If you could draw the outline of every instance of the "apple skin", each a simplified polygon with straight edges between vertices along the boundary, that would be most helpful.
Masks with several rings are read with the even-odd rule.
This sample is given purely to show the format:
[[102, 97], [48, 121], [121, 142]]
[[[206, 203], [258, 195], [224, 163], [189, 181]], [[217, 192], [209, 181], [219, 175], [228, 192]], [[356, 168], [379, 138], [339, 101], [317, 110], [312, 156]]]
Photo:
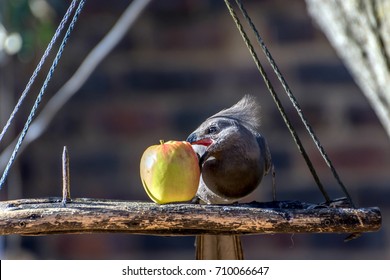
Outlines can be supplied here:
[[155, 202], [159, 204], [188, 201], [195, 197], [198, 188], [200, 177], [200, 170], [198, 157], [189, 142], [183, 141], [170, 141], [166, 142], [160, 141], [160, 145], [154, 145], [147, 148], [142, 155], [140, 163], [140, 174], [143, 186], [149, 197]]

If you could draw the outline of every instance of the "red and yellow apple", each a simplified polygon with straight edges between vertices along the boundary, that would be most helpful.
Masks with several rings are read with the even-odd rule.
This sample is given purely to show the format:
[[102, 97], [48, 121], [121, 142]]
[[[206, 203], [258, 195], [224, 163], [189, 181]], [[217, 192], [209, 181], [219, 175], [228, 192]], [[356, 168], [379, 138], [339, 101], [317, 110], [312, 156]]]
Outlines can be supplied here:
[[147, 148], [142, 155], [140, 165], [140, 174], [143, 186], [149, 197], [155, 202], [159, 204], [188, 201], [192, 199], [196, 194], [200, 178], [200, 170], [198, 158], [189, 142], [181, 141], [167, 141], [169, 142], [160, 141], [160, 145], [154, 145]]

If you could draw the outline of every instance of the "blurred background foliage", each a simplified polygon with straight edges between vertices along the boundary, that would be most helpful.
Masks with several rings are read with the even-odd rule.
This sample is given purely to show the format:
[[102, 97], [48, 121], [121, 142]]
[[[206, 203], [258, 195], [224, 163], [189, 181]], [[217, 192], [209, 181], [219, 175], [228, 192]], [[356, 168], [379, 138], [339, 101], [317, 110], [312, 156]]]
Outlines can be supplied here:
[[[1, 1], [0, 8], [0, 23], [2, 27], [5, 38], [3, 41], [3, 50], [9, 54], [17, 54], [18, 58], [23, 62], [28, 62], [34, 57], [36, 50], [45, 48], [53, 35], [56, 27], [57, 11], [62, 12], [66, 7], [66, 2], [60, 1], [32, 0], [17, 0], [13, 1]], [[8, 50], [6, 49], [7, 39], [13, 35], [20, 36], [21, 43], [19, 47]]]

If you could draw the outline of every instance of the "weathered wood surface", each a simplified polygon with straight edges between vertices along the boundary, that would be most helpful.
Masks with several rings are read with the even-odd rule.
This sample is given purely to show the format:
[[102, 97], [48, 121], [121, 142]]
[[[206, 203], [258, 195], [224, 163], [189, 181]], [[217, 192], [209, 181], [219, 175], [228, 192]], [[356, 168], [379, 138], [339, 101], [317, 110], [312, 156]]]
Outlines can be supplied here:
[[154, 203], [90, 199], [74, 199], [64, 207], [61, 205], [62, 198], [45, 198], [41, 199], [25, 199], [0, 202], [0, 235], [16, 234], [25, 235], [36, 235], [78, 233], [78, 234], [112, 232], [138, 234], [167, 235], [227, 234], [257, 234], [280, 233], [339, 233], [376, 231], [380, 229], [381, 223], [381, 214], [379, 208], [361, 208], [357, 209], [333, 207], [303, 203], [295, 201], [222, 205], [176, 204], [158, 205]]

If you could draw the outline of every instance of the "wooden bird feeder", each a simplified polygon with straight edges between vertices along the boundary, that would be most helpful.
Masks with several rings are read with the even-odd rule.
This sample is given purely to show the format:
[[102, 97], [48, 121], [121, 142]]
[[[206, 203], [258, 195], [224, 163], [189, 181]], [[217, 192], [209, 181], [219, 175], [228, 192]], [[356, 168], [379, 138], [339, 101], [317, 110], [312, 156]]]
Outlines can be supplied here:
[[[298, 233], [350, 233], [352, 238], [364, 232], [374, 232], [380, 229], [382, 220], [380, 211], [378, 207], [362, 208], [352, 207], [349, 199], [328, 200], [323, 204], [313, 204], [296, 201], [285, 201], [257, 202], [242, 204], [218, 205], [204, 205], [187, 203], [159, 205], [153, 203], [110, 200], [87, 198], [70, 198], [69, 161], [66, 150], [64, 148], [63, 163], [63, 186], [62, 197], [13, 200], [0, 202], [0, 235], [38, 235], [61, 234], [110, 233], [165, 235], [234, 234], [238, 235], [253, 234]], [[262, 68], [258, 63], [257, 58], [253, 55], [260, 72]], [[246, 41], [248, 47], [252, 53], [251, 45]], [[231, 11], [233, 18], [237, 21], [235, 14]], [[241, 26], [236, 22], [241, 33]], [[225, 1], [229, 7], [229, 1]]]
[[218, 205], [182, 204], [170, 204], [160, 205], [149, 202], [137, 202], [84, 198], [70, 199], [70, 188], [69, 160], [66, 148], [64, 148], [63, 159], [63, 197], [51, 198], [24, 199], [0, 202], [0, 235], [7, 235], [15, 234], [30, 235], [104, 233], [118, 233], [164, 235], [234, 234], [316, 233], [352, 233], [355, 237], [358, 233], [378, 231], [381, 226], [381, 213], [377, 207], [367, 208], [350, 208], [346, 199], [339, 199], [326, 204], [312, 204], [295, 201], [256, 202], [241, 204]]

